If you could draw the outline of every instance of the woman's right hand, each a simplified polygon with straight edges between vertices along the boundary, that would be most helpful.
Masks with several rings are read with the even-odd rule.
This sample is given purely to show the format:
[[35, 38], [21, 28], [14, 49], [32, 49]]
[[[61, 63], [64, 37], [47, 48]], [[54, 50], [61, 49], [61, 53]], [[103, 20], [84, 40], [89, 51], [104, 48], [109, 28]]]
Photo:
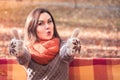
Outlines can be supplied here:
[[23, 40], [21, 40], [17, 30], [15, 28], [12, 32], [14, 37], [14, 39], [12, 39], [9, 45], [9, 51], [10, 55], [12, 55], [18, 57], [22, 55], [23, 55], [23, 50], [24, 52], [23, 47]]

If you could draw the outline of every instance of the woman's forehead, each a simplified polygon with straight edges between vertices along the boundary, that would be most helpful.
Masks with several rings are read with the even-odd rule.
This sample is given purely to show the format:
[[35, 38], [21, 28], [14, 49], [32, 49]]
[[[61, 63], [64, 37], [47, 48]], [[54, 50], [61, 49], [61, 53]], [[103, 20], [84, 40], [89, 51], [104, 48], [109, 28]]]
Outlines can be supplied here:
[[41, 15], [39, 17], [39, 21], [40, 21], [43, 20], [41, 21], [51, 19], [51, 17], [48, 13], [44, 12], [45, 13], [41, 13]]

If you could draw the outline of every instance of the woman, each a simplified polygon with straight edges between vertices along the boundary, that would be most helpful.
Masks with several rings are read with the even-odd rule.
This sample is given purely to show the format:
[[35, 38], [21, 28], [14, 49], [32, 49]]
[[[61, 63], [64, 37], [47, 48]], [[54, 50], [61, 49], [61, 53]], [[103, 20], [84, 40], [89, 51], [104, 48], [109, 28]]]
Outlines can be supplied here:
[[19, 40], [17, 31], [14, 30], [13, 32], [17, 38], [12, 40], [9, 48], [10, 54], [16, 56], [19, 63], [25, 67], [28, 74], [28, 80], [68, 80], [69, 76], [69, 64], [73, 59], [75, 54], [78, 53], [79, 55], [80, 51], [80, 47], [81, 48], [79, 39], [77, 38], [78, 32], [78, 30], [75, 30], [73, 33], [72, 37], [65, 42], [62, 41], [56, 29], [55, 21], [54, 21], [53, 17], [49, 11], [45, 9], [37, 8], [36, 8], [29, 14], [27, 20], [26, 19], [25, 32], [25, 36], [24, 45], [22, 40]]

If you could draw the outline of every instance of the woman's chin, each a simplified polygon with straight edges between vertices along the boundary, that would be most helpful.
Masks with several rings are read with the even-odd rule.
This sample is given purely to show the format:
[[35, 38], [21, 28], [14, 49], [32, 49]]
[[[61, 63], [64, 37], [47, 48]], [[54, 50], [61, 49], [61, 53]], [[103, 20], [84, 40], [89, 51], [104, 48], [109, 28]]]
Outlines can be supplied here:
[[50, 40], [53, 38], [51, 37], [47, 37], [43, 39], [40, 39], [44, 41]]

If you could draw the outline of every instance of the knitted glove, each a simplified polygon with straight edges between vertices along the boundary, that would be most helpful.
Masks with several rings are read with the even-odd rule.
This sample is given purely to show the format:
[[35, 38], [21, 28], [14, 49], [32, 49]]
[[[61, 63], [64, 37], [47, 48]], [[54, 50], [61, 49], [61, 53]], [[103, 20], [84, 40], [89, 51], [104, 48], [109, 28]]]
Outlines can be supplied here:
[[9, 51], [10, 55], [13, 55], [18, 57], [22, 55], [23, 55], [23, 48], [24, 50], [23, 45], [23, 40], [20, 39], [18, 32], [16, 29], [12, 29], [14, 30], [12, 31], [15, 38], [11, 40], [9, 47]]
[[66, 44], [67, 48], [67, 54], [68, 52], [70, 56], [73, 55], [80, 54], [81, 46], [79, 38], [77, 38], [79, 34], [79, 29], [78, 28], [74, 30], [72, 35], [71, 38], [68, 39]]

